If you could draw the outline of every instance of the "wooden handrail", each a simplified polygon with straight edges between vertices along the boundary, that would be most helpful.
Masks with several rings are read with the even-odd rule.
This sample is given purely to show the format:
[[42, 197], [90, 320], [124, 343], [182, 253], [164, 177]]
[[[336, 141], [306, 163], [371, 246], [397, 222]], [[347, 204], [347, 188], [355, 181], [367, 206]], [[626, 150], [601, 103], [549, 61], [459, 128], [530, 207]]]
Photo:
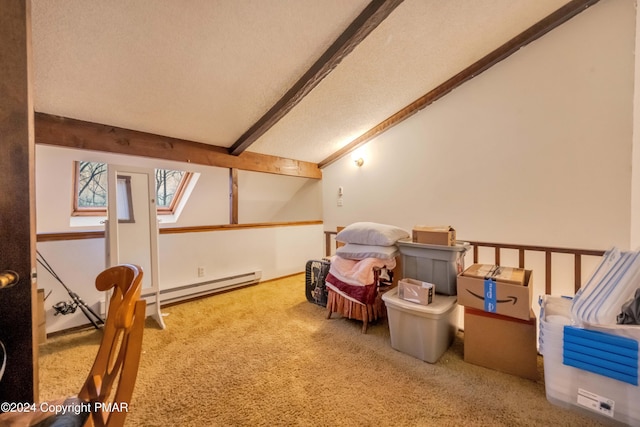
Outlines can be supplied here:
[[[552, 256], [554, 253], [561, 254], [569, 254], [574, 256], [574, 293], [580, 289], [582, 280], [582, 256], [602, 256], [605, 251], [603, 250], [581, 249], [543, 246], [512, 244], [474, 241], [464, 241], [469, 243], [473, 249], [473, 262], [478, 263], [478, 248], [483, 247], [494, 248], [494, 262], [497, 266], [501, 264], [501, 249], [518, 250], [518, 267], [525, 268], [525, 254], [528, 251], [545, 253], [545, 294], [551, 294], [552, 288], [551, 283], [552, 273]], [[331, 236], [337, 235], [337, 231], [324, 231], [325, 237], [325, 253], [327, 257], [331, 255]]]
[[325, 256], [327, 257], [331, 256], [331, 236], [333, 235], [337, 235], [337, 231], [324, 231], [325, 237]]
[[545, 252], [545, 294], [551, 294], [551, 286], [552, 254], [557, 253], [574, 255], [574, 292], [577, 292], [581, 286], [581, 279], [582, 256], [602, 256], [605, 250], [578, 249], [554, 247], [497, 243], [487, 242], [469, 241], [473, 248], [473, 262], [478, 263], [478, 248], [483, 247], [495, 248], [495, 264], [500, 265], [500, 250], [505, 249], [518, 250], [519, 256], [519, 268], [525, 268], [525, 251]]

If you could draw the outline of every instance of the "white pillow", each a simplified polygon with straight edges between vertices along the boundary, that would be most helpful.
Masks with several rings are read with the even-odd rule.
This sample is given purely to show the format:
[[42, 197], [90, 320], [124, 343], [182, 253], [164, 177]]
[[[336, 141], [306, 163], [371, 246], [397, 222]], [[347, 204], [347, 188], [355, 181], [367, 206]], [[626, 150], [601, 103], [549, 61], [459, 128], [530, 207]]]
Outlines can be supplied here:
[[357, 260], [361, 260], [367, 258], [392, 259], [399, 255], [399, 250], [395, 245], [389, 246], [361, 245], [352, 243], [348, 243], [336, 249], [336, 254], [342, 258]]
[[390, 246], [395, 244], [398, 240], [410, 237], [408, 232], [400, 228], [390, 225], [382, 224], [371, 222], [358, 222], [349, 225], [339, 232], [336, 236], [336, 240], [343, 243], [352, 243], [365, 245], [384, 246]]

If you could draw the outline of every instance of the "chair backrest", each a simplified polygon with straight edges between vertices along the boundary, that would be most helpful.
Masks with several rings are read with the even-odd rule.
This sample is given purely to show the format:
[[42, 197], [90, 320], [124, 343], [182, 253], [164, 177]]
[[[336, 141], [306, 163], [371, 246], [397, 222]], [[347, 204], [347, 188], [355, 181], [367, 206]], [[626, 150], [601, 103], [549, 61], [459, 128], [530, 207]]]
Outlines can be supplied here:
[[[340, 242], [336, 241], [336, 249], [340, 247], [345, 245], [345, 243]], [[345, 226], [337, 226], [337, 234], [345, 228]]]
[[128, 410], [136, 379], [141, 353], [146, 307], [146, 301], [140, 298], [143, 272], [139, 265], [123, 264], [106, 269], [96, 277], [96, 288], [101, 291], [113, 290], [104, 327], [102, 340], [95, 361], [78, 397], [91, 405], [91, 413], [84, 426], [106, 426], [111, 427], [122, 426]]

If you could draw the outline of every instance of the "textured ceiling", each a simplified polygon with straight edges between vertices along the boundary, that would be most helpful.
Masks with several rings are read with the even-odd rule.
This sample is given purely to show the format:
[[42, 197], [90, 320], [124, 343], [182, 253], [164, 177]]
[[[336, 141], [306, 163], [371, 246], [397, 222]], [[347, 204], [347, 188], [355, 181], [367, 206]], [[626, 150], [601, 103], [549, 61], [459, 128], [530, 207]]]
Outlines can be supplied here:
[[[365, 0], [108, 0], [32, 0], [34, 99], [35, 111], [225, 147], [231, 145], [273, 106], [314, 63], [369, 3]], [[246, 150], [318, 163], [362, 134], [568, 2], [564, 0], [405, 0], [288, 114]]]

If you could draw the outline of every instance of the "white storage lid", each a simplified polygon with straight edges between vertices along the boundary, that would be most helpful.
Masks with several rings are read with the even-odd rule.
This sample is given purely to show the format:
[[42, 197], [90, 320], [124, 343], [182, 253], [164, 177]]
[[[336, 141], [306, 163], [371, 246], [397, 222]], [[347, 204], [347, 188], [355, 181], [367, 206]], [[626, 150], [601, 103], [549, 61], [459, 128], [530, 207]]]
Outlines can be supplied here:
[[404, 300], [398, 297], [397, 293], [399, 289], [395, 288], [383, 294], [382, 298], [387, 306], [393, 308], [410, 313], [417, 316], [438, 319], [452, 310], [457, 305], [457, 296], [449, 296], [437, 294], [434, 294], [432, 303], [428, 305], [423, 305]]

